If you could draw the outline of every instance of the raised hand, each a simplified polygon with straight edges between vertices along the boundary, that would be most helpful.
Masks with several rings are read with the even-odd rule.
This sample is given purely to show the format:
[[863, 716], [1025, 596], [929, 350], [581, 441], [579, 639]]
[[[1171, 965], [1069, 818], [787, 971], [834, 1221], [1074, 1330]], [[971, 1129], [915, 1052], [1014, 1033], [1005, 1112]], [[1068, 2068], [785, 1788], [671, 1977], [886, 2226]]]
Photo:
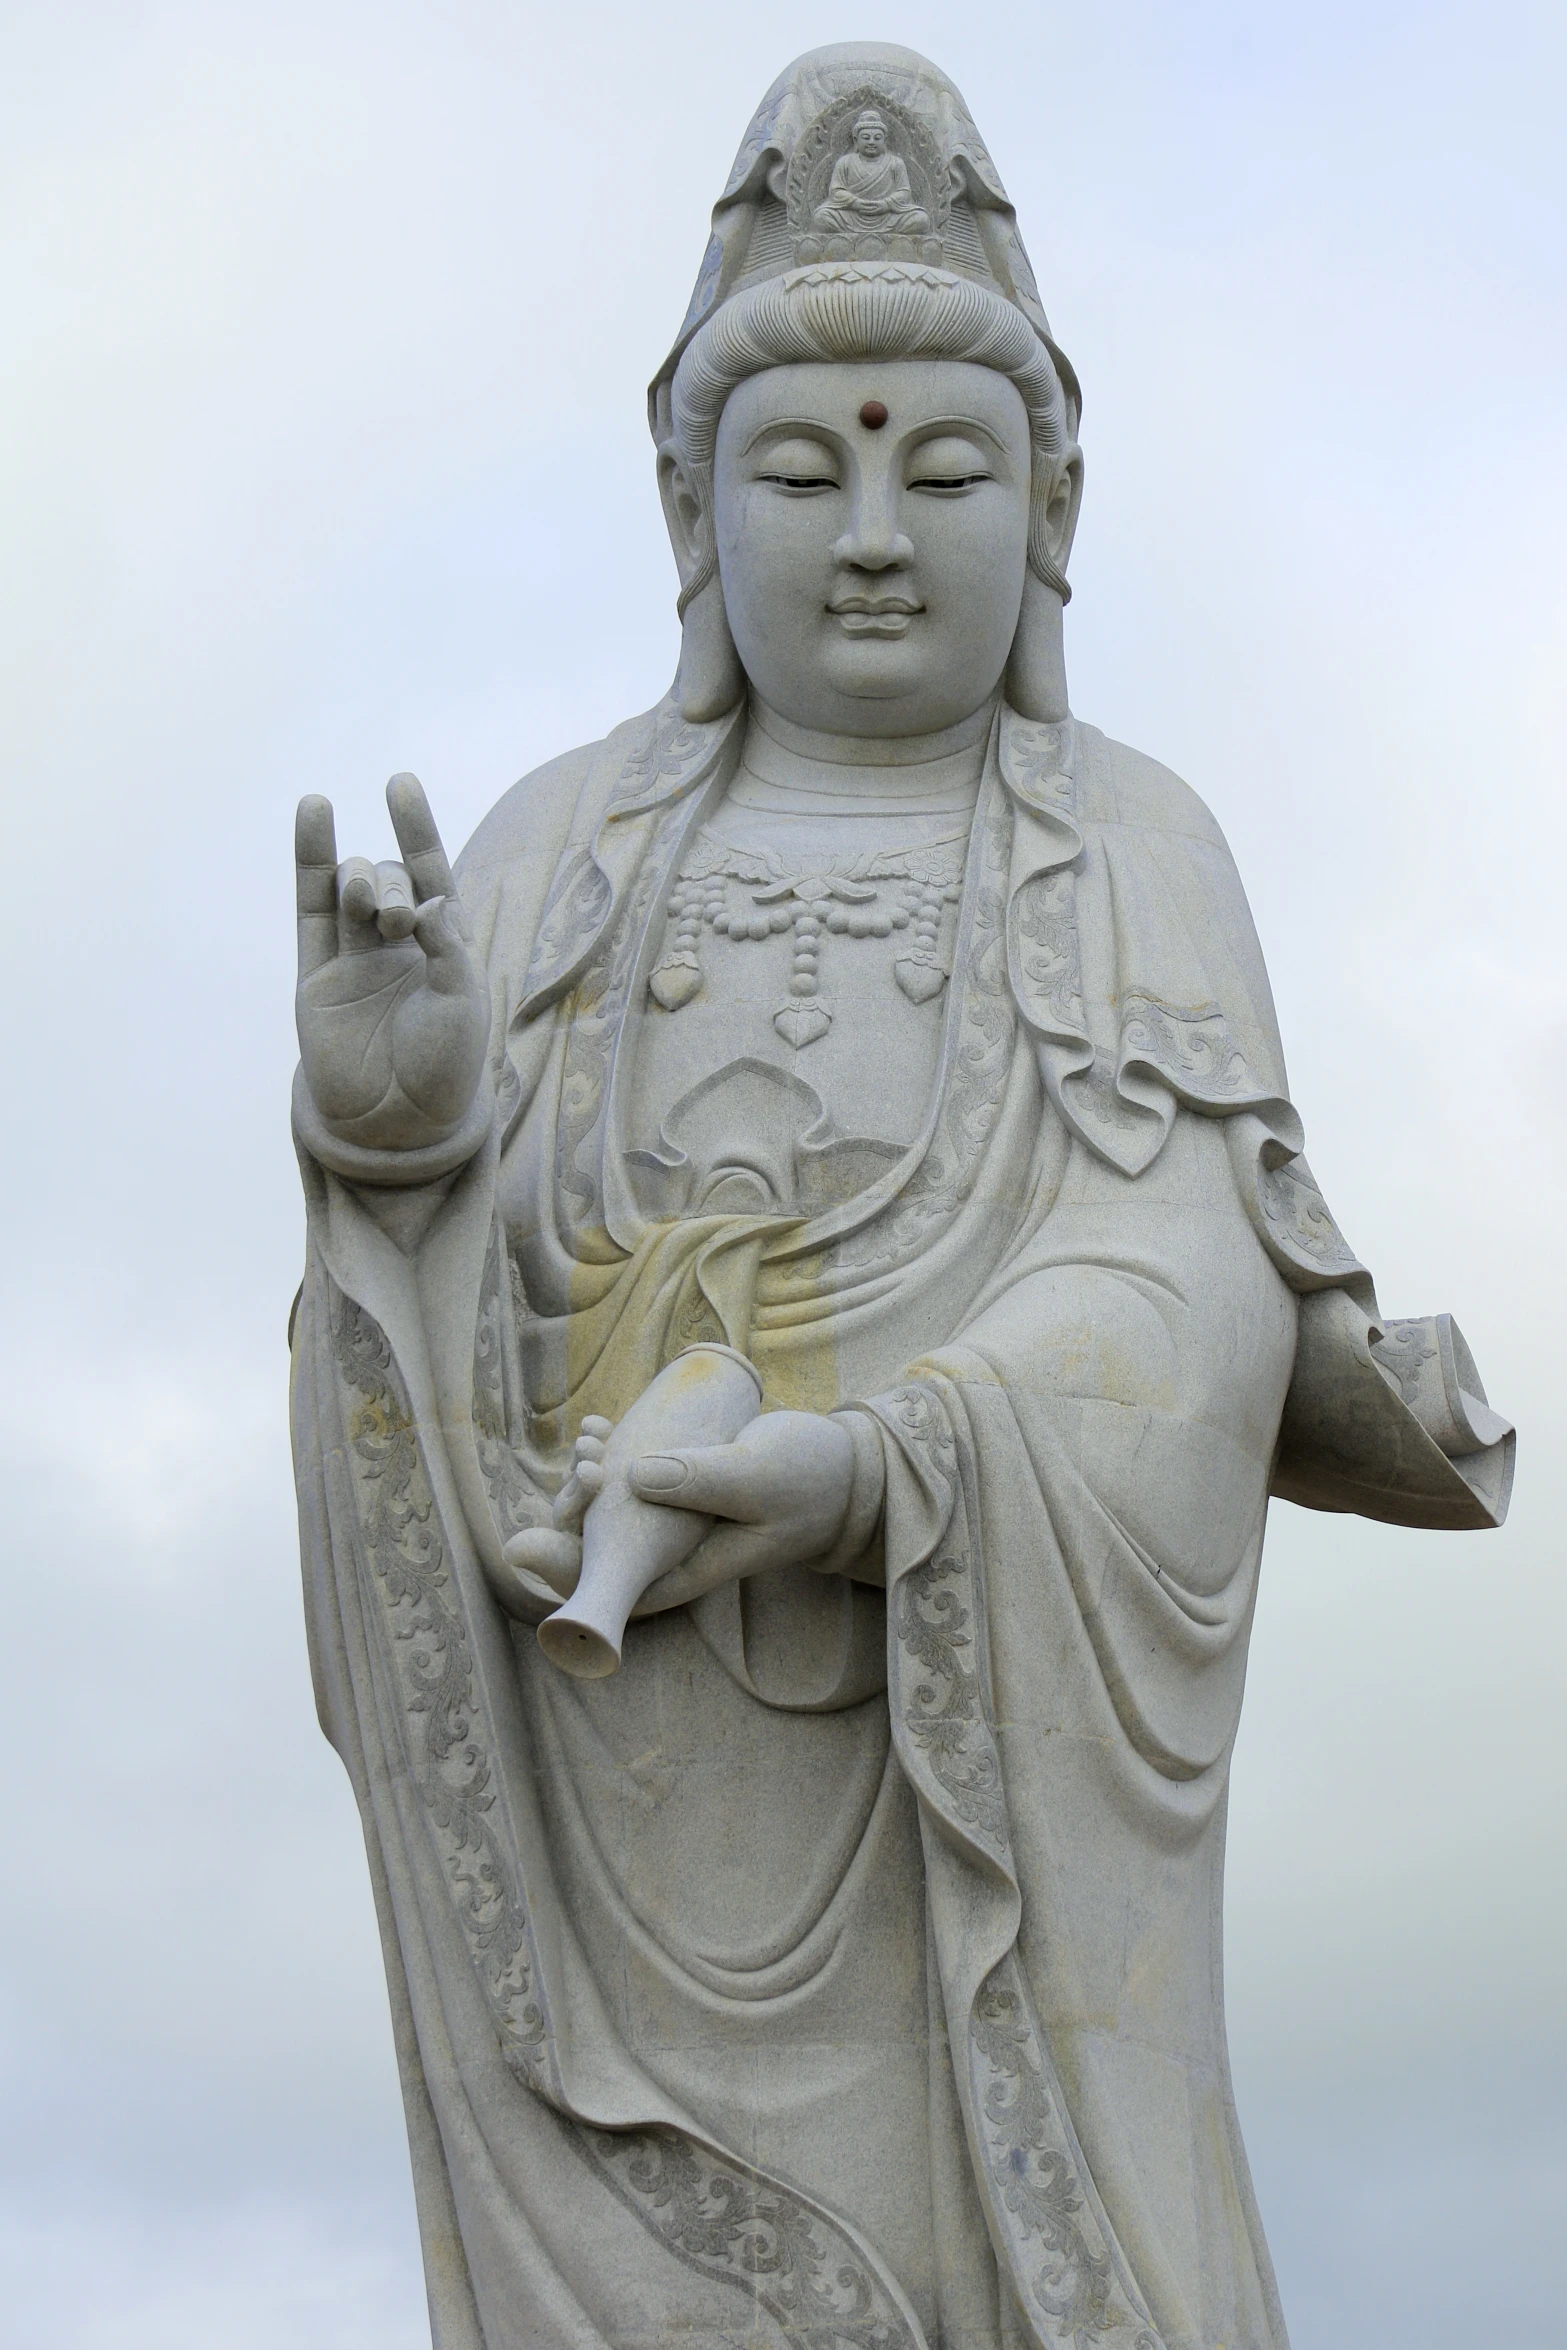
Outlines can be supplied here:
[[336, 1139], [359, 1148], [390, 1151], [422, 1148], [448, 1140], [474, 1107], [488, 1043], [490, 1005], [470, 952], [471, 936], [423, 787], [410, 773], [392, 777], [386, 794], [402, 861], [376, 864], [360, 856], [338, 864], [332, 804], [315, 794], [301, 800], [295, 822], [299, 963], [296, 1015], [305, 1082], [320, 1121]]

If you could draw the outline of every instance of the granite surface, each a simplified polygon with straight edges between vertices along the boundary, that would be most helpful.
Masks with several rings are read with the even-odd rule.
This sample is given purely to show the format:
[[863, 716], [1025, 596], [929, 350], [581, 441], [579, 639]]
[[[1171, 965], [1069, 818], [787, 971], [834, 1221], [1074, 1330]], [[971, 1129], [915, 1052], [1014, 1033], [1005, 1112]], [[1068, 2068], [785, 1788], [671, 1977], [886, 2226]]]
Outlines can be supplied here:
[[684, 631], [677, 679], [660, 705], [515, 785], [452, 868], [416, 779], [388, 787], [398, 860], [340, 859], [328, 802], [301, 803], [298, 1143], [310, 1218], [293, 1401], [307, 1608], [322, 1719], [360, 1798], [398, 2040], [436, 2343], [444, 2350], [810, 2345], [810, 2350], [1279, 2350], [1287, 2340], [1228, 2082], [1221, 1971], [1224, 1811], [1269, 1494], [1411, 1524], [1486, 1528], [1505, 1515], [1513, 1444], [1449, 1318], [1388, 1320], [1305, 1162], [1261, 952], [1226, 844], [1201, 801], [1167, 770], [1076, 719], [1067, 694], [1062, 622], [1081, 481], [1079, 383], [1048, 323], [997, 171], [952, 83], [909, 51], [861, 43], [800, 58], [762, 100], [720, 201], [689, 313], [649, 398]]

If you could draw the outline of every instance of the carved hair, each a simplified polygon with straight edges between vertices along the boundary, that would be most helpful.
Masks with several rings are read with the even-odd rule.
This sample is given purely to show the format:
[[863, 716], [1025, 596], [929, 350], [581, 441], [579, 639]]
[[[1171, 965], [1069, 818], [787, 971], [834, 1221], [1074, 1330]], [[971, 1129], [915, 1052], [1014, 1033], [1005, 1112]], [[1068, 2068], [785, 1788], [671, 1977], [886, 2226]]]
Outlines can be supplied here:
[[[1071, 591], [1048, 552], [1047, 502], [1062, 460], [1075, 455], [1075, 421], [1051, 357], [1022, 312], [986, 287], [928, 265], [882, 262], [818, 264], [800, 268], [729, 300], [702, 327], [681, 357], [672, 388], [670, 443], [711, 518], [712, 472], [719, 422], [726, 400], [739, 383], [775, 365], [856, 359], [954, 359], [990, 367], [1014, 382], [1026, 405], [1035, 460], [1028, 554], [1030, 569], [1065, 600]], [[681, 612], [712, 579], [717, 566], [709, 532], [709, 552], [680, 592]]]

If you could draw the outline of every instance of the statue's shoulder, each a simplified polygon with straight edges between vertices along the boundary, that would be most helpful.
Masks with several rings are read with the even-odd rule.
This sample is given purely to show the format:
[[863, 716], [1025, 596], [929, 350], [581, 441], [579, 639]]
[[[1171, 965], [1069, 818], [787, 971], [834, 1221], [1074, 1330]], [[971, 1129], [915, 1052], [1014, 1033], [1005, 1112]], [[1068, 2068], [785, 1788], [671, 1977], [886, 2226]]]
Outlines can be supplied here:
[[572, 749], [525, 775], [505, 793], [480, 823], [456, 862], [456, 877], [471, 910], [493, 896], [519, 868], [554, 869], [573, 832], [590, 838], [606, 805], [657, 758], [660, 748], [676, 728], [672, 699], [665, 700], [617, 726], [606, 737]]
[[1203, 940], [1203, 965], [1216, 971], [1221, 941], [1236, 976], [1238, 993], [1214, 980], [1210, 992], [1230, 1009], [1248, 999], [1261, 1023], [1253, 1066], [1263, 1066], [1256, 1053], [1279, 1053], [1269, 987], [1242, 879], [1220, 825], [1200, 797], [1168, 766], [1091, 728], [1079, 725], [1075, 765], [1080, 829], [1116, 877], [1126, 919], [1145, 928], [1144, 947], [1165, 920], [1176, 921], [1187, 945], [1172, 950], [1168, 966], [1175, 971], [1194, 940]]
[[1175, 834], [1228, 851], [1222, 831], [1206, 804], [1177, 774], [1154, 758], [1078, 722], [1076, 767], [1079, 817], [1089, 824], [1126, 826], [1153, 833]]
[[503, 794], [472, 834], [456, 863], [455, 878], [471, 904], [495, 893], [508, 871], [521, 862], [532, 863], [545, 856], [553, 863], [566, 839], [583, 789], [604, 747], [602, 742], [592, 742], [562, 754], [526, 774]]

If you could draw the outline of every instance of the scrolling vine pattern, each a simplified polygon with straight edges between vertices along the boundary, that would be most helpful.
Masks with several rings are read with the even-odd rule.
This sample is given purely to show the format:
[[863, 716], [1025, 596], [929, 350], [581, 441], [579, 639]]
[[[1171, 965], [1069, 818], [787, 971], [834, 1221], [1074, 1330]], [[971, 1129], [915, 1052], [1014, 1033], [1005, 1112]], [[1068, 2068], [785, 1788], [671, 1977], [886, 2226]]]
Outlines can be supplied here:
[[546, 898], [522, 992], [523, 1004], [552, 983], [556, 974], [568, 968], [596, 929], [601, 926], [610, 906], [611, 885], [586, 846], [579, 846], [562, 859]]
[[667, 700], [656, 708], [643, 741], [625, 758], [611, 798], [611, 810], [617, 820], [651, 807], [689, 784], [711, 749], [714, 727], [682, 720], [675, 704]]
[[[561, 987], [613, 912], [614, 884], [598, 858], [596, 847], [580, 841], [563, 853], [547, 894], [520, 999], [520, 1017], [534, 1018], [552, 989]], [[667, 700], [631, 726], [604, 822], [620, 824], [686, 796], [707, 770], [729, 722], [705, 727], [682, 721], [675, 705]]]
[[1256, 1180], [1258, 1199], [1268, 1236], [1291, 1264], [1328, 1279], [1361, 1270], [1325, 1200], [1304, 1156], [1298, 1153], [1275, 1166], [1260, 1163]]
[[1080, 946], [1075, 907], [1075, 880], [1069, 868], [1033, 877], [1019, 888], [1013, 917], [1019, 938], [1018, 963], [1033, 1002], [1045, 1004], [1057, 1029], [1086, 1036], [1082, 990]]
[[747, 2287], [761, 2308], [784, 2330], [795, 2350], [915, 2350], [918, 2339], [890, 2293], [837, 2226], [777, 2185], [745, 2174], [673, 2130], [651, 2130], [629, 2134], [593, 2133], [592, 2147], [608, 2181], [685, 2265]]
[[334, 1288], [329, 1306], [332, 1347], [345, 1390], [345, 1435], [362, 1538], [394, 1683], [406, 1718], [405, 1752], [504, 2057], [524, 2088], [543, 2097], [577, 2124], [573, 2141], [600, 2179], [674, 2256], [760, 2304], [801, 2350], [923, 2350], [892, 2291], [844, 2227], [776, 2182], [671, 2127], [602, 2131], [575, 2115], [552, 2077], [553, 2045], [515, 1859], [496, 1830], [493, 1773], [465, 1627], [410, 1406], [384, 1333], [366, 1311]]
[[916, 1383], [890, 1399], [898, 1432], [920, 1461], [928, 1485], [946, 1511], [946, 1532], [929, 1559], [899, 1581], [893, 1607], [895, 1650], [889, 1688], [902, 1728], [945, 1800], [942, 1806], [964, 1828], [1001, 1854], [1010, 1842], [999, 1757], [986, 1713], [976, 1637], [979, 1615], [976, 1567], [952, 1434], [936, 1399]]
[[526, 1410], [515, 1360], [514, 1335], [528, 1311], [519, 1268], [507, 1250], [499, 1224], [492, 1231], [476, 1321], [473, 1400], [474, 1444], [491, 1506], [503, 1537], [540, 1524], [548, 1513], [548, 1500], [522, 1469], [516, 1445]]
[[1003, 721], [1003, 758], [1007, 774], [1020, 799], [1039, 810], [1071, 818], [1075, 811], [1076, 797], [1074, 774], [1076, 732], [1075, 721], [1027, 721], [1008, 709]]
[[995, 1747], [984, 1730], [977, 1672], [972, 1663], [972, 1611], [961, 1602], [973, 1568], [969, 1552], [945, 1545], [924, 1566], [905, 1578], [899, 1587], [896, 1630], [903, 1656], [921, 1670], [902, 1716], [910, 1738], [922, 1750], [953, 1811], [966, 1827], [1001, 1849], [1008, 1843], [1005, 1805]]
[[508, 2061], [532, 2087], [541, 2085], [547, 2036], [526, 1915], [513, 1887], [494, 1825], [492, 1773], [477, 1720], [472, 1662], [411, 1413], [384, 1334], [368, 1314], [340, 1292], [333, 1292], [331, 1325], [334, 1350], [344, 1381], [358, 1399], [345, 1416], [364, 1546], [388, 1639], [386, 1655], [409, 1721], [408, 1756], [484, 1995]]
[[1186, 1099], [1217, 1103], [1239, 1094], [1255, 1100], [1262, 1091], [1231, 1031], [1222, 1008], [1214, 1003], [1179, 1008], [1139, 992], [1128, 994], [1121, 1030], [1120, 1057], [1123, 1066], [1138, 1062], [1149, 1065]]
[[626, 1004], [650, 908], [666, 887], [668, 866], [684, 833], [687, 811], [678, 805], [666, 811], [608, 939], [602, 943], [570, 1002], [556, 1142], [556, 1178], [561, 1193], [573, 1203], [572, 1220], [581, 1225], [595, 1222], [601, 1210], [600, 1170], [596, 1151], [584, 1148], [601, 1120], [610, 1059]]
[[1019, 2242], [1044, 2256], [1030, 2287], [1060, 2344], [1083, 2350], [1119, 2343], [1126, 2350], [1160, 2350], [1158, 2339], [1119, 2282], [1105, 2236], [1089, 2206], [1059, 2101], [1049, 2087], [1037, 2027], [1019, 1983], [1014, 1960], [1008, 1957], [984, 1980], [969, 2019], [976, 2111], [982, 2116], [988, 2164], [995, 2191]]
[[[1122, 2277], [1013, 1951], [1008, 1951], [980, 1984], [967, 2024], [970, 2095], [991, 2207], [1015, 2270], [1061, 2350], [1162, 2350]], [[914, 1462], [935, 1508], [946, 1516], [945, 1532], [929, 1560], [901, 1580], [894, 1603], [888, 1685], [906, 1763], [921, 1799], [955, 1822], [973, 1844], [1006, 1867], [1009, 1842], [1006, 1799], [984, 1668], [983, 1583], [970, 1533], [957, 1441], [937, 1394], [915, 1383], [879, 1406]]]
[[1384, 1320], [1381, 1339], [1375, 1345], [1373, 1359], [1410, 1410], [1416, 1411], [1428, 1366], [1438, 1360], [1439, 1350], [1431, 1322], [1419, 1319]]

